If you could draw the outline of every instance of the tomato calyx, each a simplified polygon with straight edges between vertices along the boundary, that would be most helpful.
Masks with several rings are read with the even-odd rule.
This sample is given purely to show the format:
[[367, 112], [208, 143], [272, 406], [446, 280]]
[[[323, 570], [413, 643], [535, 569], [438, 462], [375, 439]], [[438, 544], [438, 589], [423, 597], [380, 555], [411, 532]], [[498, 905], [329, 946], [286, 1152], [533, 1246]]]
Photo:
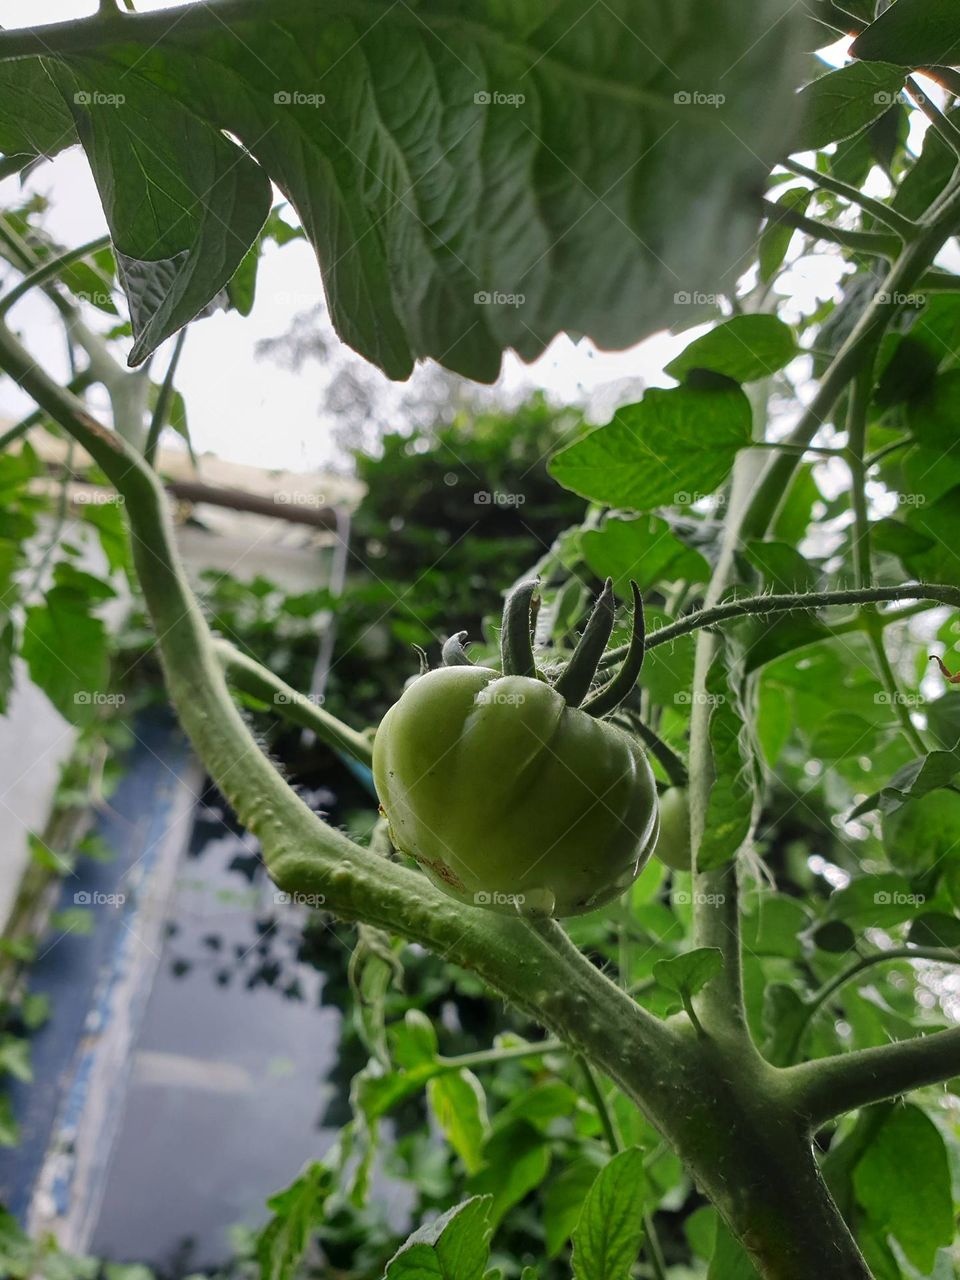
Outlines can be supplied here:
[[[642, 598], [638, 584], [630, 580], [633, 603], [633, 625], [627, 654], [618, 670], [594, 690], [594, 684], [614, 627], [616, 603], [612, 579], [607, 578], [571, 656], [549, 683], [570, 707], [580, 708], [587, 714], [599, 719], [614, 711], [634, 689], [641, 671], [645, 652], [645, 623]], [[522, 581], [511, 590], [506, 599], [500, 636], [501, 668], [503, 675], [539, 679], [543, 677], [537, 666], [533, 645], [534, 626], [539, 605], [539, 578]], [[442, 648], [442, 665], [447, 666], [473, 666], [464, 645], [468, 632], [462, 631], [448, 637]]]

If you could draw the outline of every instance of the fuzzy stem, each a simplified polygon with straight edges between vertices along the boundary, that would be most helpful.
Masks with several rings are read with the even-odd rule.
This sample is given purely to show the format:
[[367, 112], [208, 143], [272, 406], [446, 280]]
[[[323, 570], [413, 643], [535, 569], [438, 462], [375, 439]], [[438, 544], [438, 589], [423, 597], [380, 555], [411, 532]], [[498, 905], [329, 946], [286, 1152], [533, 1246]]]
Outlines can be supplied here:
[[363, 734], [354, 730], [314, 703], [253, 659], [242, 653], [225, 640], [214, 640], [214, 648], [230, 682], [247, 694], [270, 706], [284, 719], [312, 731], [321, 741], [348, 754], [369, 767], [372, 763], [372, 742]]

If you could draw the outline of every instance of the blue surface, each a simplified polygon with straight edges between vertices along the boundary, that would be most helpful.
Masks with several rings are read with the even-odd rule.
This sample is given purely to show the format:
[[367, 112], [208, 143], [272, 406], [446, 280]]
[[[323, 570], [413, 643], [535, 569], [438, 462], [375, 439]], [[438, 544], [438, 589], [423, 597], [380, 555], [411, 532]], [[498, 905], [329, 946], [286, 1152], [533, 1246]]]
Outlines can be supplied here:
[[[103, 990], [103, 977], [112, 969], [139, 906], [126, 875], [137, 862], [146, 874], [160, 852], [178, 782], [190, 770], [191, 753], [183, 735], [166, 713], [153, 712], [137, 719], [137, 740], [126, 761], [126, 770], [110, 802], [110, 810], [99, 815], [94, 830], [116, 854], [109, 863], [80, 858], [74, 874], [66, 877], [62, 885], [57, 910], [74, 909], [77, 894], [126, 894], [124, 907], [92, 910], [93, 930], [89, 935], [51, 933], [41, 944], [31, 971], [30, 992], [49, 997], [52, 1018], [31, 1039], [34, 1080], [30, 1085], [14, 1081], [9, 1090], [22, 1138], [17, 1148], [0, 1150], [0, 1200], [23, 1222], [56, 1120], [76, 1118], [83, 1107], [89, 1064], [77, 1060], [81, 1041], [92, 1020], [109, 1016], [109, 993]], [[57, 1187], [57, 1200], [68, 1197], [68, 1186]]]

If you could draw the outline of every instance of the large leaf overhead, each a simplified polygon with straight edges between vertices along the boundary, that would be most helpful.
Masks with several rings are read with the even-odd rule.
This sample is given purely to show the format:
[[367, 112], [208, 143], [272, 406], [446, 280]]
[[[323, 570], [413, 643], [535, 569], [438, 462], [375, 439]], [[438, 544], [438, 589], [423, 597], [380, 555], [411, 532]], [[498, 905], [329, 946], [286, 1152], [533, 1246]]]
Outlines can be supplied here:
[[[389, 3], [385, 0], [340, 0], [324, 5], [286, 0], [265, 7], [223, 0], [219, 3], [87, 23], [91, 38], [71, 34], [68, 64], [83, 89], [84, 77], [154, 106], [124, 126], [125, 103], [96, 115], [98, 182], [114, 201], [130, 201], [125, 189], [192, 170], [198, 129], [225, 131], [240, 140], [293, 202], [318, 253], [331, 312], [342, 338], [395, 377], [407, 377], [416, 358], [428, 356], [479, 380], [496, 377], [505, 347], [533, 359], [559, 331], [586, 333], [604, 347], [620, 348], [685, 315], [696, 295], [731, 287], [757, 232], [761, 183], [791, 134], [800, 17], [788, 0], [742, 0], [734, 8], [706, 0], [614, 0], [586, 7], [580, 0]], [[155, 233], [127, 226], [126, 256], [157, 259]], [[216, 184], [207, 198], [211, 220], [234, 226], [231, 191]], [[211, 247], [198, 235], [179, 268]], [[127, 290], [137, 295], [140, 281], [128, 271]], [[135, 295], [135, 308], [158, 305]], [[183, 127], [169, 129], [179, 111]]]

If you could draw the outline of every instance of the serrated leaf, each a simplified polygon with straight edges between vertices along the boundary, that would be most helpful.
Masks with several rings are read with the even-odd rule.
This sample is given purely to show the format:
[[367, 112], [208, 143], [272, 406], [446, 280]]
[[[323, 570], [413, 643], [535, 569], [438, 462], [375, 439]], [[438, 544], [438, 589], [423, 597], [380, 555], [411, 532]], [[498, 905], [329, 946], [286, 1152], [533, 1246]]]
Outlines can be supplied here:
[[437, 1076], [427, 1083], [427, 1097], [439, 1125], [451, 1146], [460, 1158], [468, 1175], [476, 1173], [483, 1165], [483, 1146], [489, 1131], [485, 1093], [479, 1080], [471, 1071], [464, 1070]]
[[751, 443], [752, 417], [749, 401], [740, 389], [702, 390], [684, 386], [670, 390], [649, 390], [640, 402], [619, 410], [610, 424], [598, 429], [554, 455], [548, 469], [563, 486], [593, 501], [640, 511], [671, 504], [687, 505], [713, 492], [728, 477], [738, 450]]
[[802, 123], [793, 147], [795, 151], [816, 150], [829, 144], [849, 137], [863, 129], [886, 112], [903, 88], [906, 76], [903, 66], [884, 63], [860, 63], [854, 62], [820, 77], [804, 88], [798, 96]]
[[261, 1280], [293, 1280], [314, 1231], [321, 1223], [326, 1200], [334, 1188], [334, 1180], [330, 1169], [313, 1162], [291, 1186], [268, 1201], [268, 1206], [275, 1216], [258, 1237], [256, 1251]]
[[118, 275], [129, 305], [134, 341], [129, 357], [131, 367], [142, 363], [163, 341], [199, 315], [231, 279], [261, 229], [270, 210], [272, 195], [269, 177], [241, 148], [169, 93], [151, 84], [142, 66], [120, 80], [115, 69], [99, 58], [72, 58], [69, 67], [51, 62], [51, 72], [71, 111], [99, 191], [113, 241]]
[[749, 314], [734, 317], [719, 324], [697, 339], [665, 368], [666, 373], [682, 382], [695, 370], [705, 370], [728, 377], [737, 382], [748, 382], [771, 376], [782, 368], [799, 353], [792, 330], [775, 316]]
[[[150, 150], [186, 171], [215, 135], [238, 137], [295, 205], [325, 271], [324, 288], [339, 335], [395, 379], [407, 378], [416, 358], [431, 356], [469, 377], [493, 379], [507, 347], [532, 360], [563, 330], [587, 334], [604, 348], [624, 348], [686, 314], [693, 294], [729, 285], [756, 235], [759, 211], [754, 194], [788, 141], [806, 19], [788, 0], [741, 0], [735, 23], [710, 0], [665, 6], [657, 0], [616, 0], [584, 9], [580, 0], [521, 7], [485, 0], [472, 7], [468, 24], [450, 0], [427, 0], [413, 8], [379, 0], [358, 10], [294, 5], [232, 15], [229, 32], [218, 22], [188, 21], [152, 34], [98, 32], [97, 55], [65, 59], [82, 84], [121, 89], [156, 106], [137, 121], [137, 161], [163, 185], [164, 166], [150, 160]], [[155, 311], [187, 311], [186, 300], [162, 307], [159, 262], [199, 288], [205, 244], [196, 236], [191, 247], [152, 255]], [[243, 229], [233, 270], [202, 269], [209, 286], [226, 284], [256, 236]], [[123, 186], [131, 158], [117, 146], [100, 187]], [[222, 216], [243, 206], [216, 197]], [[137, 344], [138, 356], [154, 336], [144, 332]], [[209, 256], [222, 261], [222, 241]]]
[[488, 1220], [490, 1197], [475, 1196], [449, 1210], [432, 1223], [426, 1225], [414, 1232], [386, 1266], [385, 1280], [456, 1280], [482, 1280], [489, 1255], [490, 1226]]
[[723, 966], [723, 956], [718, 948], [703, 946], [674, 957], [658, 960], [653, 967], [653, 975], [661, 986], [688, 999], [697, 993], [720, 972]]
[[573, 1234], [573, 1269], [576, 1280], [622, 1280], [629, 1275], [636, 1260], [644, 1234], [643, 1211], [645, 1187], [644, 1154], [639, 1148], [631, 1148], [615, 1155], [598, 1175], [588, 1194], [577, 1226]]
[[960, 12], [952, 0], [898, 0], [858, 36], [851, 48], [853, 57], [866, 60], [883, 60], [910, 67], [926, 64], [960, 65]]

